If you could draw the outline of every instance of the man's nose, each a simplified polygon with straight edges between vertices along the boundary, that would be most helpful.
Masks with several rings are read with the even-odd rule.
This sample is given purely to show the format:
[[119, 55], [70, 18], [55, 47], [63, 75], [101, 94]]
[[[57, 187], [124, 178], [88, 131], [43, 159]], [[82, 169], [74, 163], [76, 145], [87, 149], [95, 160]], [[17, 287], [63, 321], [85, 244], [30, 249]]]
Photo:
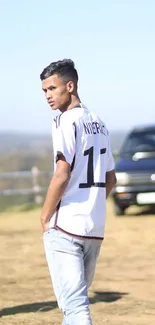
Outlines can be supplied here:
[[50, 90], [47, 90], [46, 95], [47, 100], [52, 98], [52, 94]]

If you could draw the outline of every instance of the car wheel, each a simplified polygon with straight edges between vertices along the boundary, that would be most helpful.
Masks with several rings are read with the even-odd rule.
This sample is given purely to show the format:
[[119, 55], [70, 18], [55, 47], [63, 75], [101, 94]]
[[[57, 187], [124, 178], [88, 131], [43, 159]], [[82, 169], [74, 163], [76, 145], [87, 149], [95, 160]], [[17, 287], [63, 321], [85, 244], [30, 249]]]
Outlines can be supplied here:
[[114, 209], [115, 215], [120, 216], [126, 214], [124, 213], [125, 211], [125, 207], [123, 207], [119, 205], [115, 202], [114, 205]]

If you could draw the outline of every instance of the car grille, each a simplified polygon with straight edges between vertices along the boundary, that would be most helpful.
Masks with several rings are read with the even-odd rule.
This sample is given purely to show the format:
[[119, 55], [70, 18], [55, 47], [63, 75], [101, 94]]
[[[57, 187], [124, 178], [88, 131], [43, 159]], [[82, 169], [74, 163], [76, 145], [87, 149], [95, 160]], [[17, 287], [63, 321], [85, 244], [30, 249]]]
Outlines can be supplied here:
[[[151, 175], [153, 175], [153, 173], [138, 173], [140, 174], [133, 173], [129, 174], [131, 173], [127, 174], [129, 175], [129, 184], [155, 184], [155, 179], [154, 182], [151, 178]], [[155, 175], [155, 172], [154, 173]]]

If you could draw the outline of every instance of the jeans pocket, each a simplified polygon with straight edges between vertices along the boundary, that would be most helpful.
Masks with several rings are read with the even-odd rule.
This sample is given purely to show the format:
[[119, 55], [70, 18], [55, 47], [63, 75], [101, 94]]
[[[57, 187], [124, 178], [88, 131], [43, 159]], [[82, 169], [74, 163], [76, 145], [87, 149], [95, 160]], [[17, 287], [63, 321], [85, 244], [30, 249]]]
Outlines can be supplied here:
[[43, 232], [43, 237], [49, 234], [52, 234], [50, 233], [57, 231], [53, 228], [49, 228], [47, 231]]

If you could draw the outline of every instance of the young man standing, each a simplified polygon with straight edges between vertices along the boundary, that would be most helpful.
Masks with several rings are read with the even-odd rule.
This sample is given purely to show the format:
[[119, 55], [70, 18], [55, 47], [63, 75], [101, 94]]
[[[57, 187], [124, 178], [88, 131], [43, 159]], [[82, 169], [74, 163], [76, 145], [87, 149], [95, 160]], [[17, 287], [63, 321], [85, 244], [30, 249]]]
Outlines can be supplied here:
[[88, 110], [81, 102], [77, 92], [78, 76], [73, 60], [64, 60], [52, 63], [44, 69], [40, 76], [47, 101], [53, 110], [59, 109], [61, 113], [54, 121], [53, 126], [53, 141], [55, 165], [54, 175], [51, 181], [44, 204], [41, 217], [45, 251], [54, 290], [59, 307], [64, 312], [63, 325], [88, 325], [92, 324], [90, 316], [88, 294], [87, 289], [91, 284], [94, 276], [97, 259], [104, 236], [104, 231], [106, 211], [106, 199], [116, 182], [114, 167], [114, 161], [110, 148], [108, 132], [103, 122], [93, 113]]

